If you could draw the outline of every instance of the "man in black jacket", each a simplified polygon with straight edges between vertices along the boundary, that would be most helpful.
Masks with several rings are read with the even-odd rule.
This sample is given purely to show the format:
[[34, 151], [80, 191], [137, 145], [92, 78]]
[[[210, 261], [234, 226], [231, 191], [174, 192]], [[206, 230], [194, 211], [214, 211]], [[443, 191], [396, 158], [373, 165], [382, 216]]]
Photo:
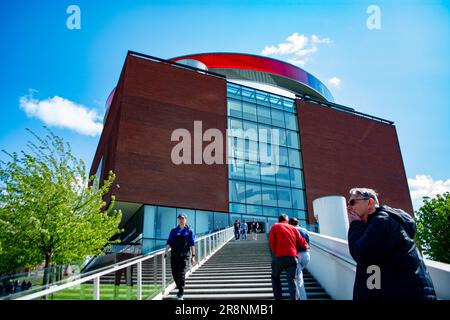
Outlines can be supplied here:
[[412, 217], [400, 209], [394, 209], [387, 206], [379, 206], [377, 195], [374, 190], [365, 188], [355, 188], [350, 190], [350, 196], [347, 207], [350, 226], [348, 234], [348, 242], [351, 255], [357, 263], [357, 267], [353, 295], [354, 300], [390, 299], [415, 300], [435, 300], [436, 296], [431, 278], [427, 270], [421, 255], [415, 244], [414, 239], [416, 227]]

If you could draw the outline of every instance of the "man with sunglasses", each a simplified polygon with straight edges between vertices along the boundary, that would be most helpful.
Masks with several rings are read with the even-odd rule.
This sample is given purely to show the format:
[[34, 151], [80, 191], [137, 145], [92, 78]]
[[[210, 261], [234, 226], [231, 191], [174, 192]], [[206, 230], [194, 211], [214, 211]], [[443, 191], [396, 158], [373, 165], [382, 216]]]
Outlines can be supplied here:
[[379, 205], [377, 194], [374, 190], [365, 188], [354, 188], [349, 191], [350, 195], [347, 208], [350, 226], [348, 234], [348, 241], [350, 252], [357, 264], [353, 295], [353, 300], [372, 300], [376, 299], [393, 300], [435, 300], [436, 296], [431, 278], [426, 268], [421, 254], [417, 248], [414, 239], [416, 228], [413, 218], [402, 210]]

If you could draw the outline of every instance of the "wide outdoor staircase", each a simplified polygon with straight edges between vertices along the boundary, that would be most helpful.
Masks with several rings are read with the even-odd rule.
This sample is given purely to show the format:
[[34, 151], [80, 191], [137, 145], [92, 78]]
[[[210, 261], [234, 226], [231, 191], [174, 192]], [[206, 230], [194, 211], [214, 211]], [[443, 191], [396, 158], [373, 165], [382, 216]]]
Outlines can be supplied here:
[[[186, 283], [184, 295], [184, 299], [189, 300], [231, 299], [273, 299], [273, 293], [271, 283], [271, 253], [269, 247], [267, 236], [264, 234], [258, 234], [258, 240], [252, 240], [250, 236], [247, 240], [231, 240], [205, 263], [186, 279]], [[313, 300], [329, 300], [330, 298], [313, 277], [305, 269], [304, 274], [305, 287], [308, 299]], [[281, 276], [283, 292], [283, 299], [289, 299], [287, 280], [286, 274], [284, 271]], [[162, 299], [169, 300], [176, 298], [177, 289], [175, 289]]]

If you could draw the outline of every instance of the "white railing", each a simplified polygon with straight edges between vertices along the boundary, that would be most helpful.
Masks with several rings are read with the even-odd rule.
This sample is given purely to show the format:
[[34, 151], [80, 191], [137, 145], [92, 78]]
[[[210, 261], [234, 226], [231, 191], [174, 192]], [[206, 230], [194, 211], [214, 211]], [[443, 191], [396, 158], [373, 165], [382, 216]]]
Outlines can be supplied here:
[[[309, 232], [311, 245], [311, 259], [307, 267], [308, 270], [332, 299], [341, 300], [351, 300], [353, 296], [353, 288], [356, 271], [356, 263], [351, 256], [348, 247], [348, 241], [312, 232]], [[450, 299], [450, 265], [425, 259], [425, 263], [432, 279], [436, 293], [438, 299], [446, 300]]]
[[[165, 249], [161, 249], [151, 253], [124, 261], [81, 275], [67, 279], [62, 283], [57, 283], [43, 290], [15, 298], [15, 300], [31, 300], [48, 296], [66, 289], [72, 288], [88, 282], [93, 282], [93, 300], [100, 300], [101, 296], [101, 289], [100, 278], [106, 275], [135, 266], [137, 267], [136, 291], [136, 300], [142, 300], [143, 282], [142, 264], [148, 260], [153, 259], [154, 267], [153, 279], [155, 287], [159, 279], [158, 270], [158, 260], [161, 260], [161, 269], [162, 273], [160, 285], [160, 293], [156, 295], [153, 299], [160, 299], [176, 286], [172, 281], [167, 279], [166, 260], [164, 257]], [[201, 237], [196, 240], [196, 256], [198, 260], [197, 264], [193, 266], [189, 265], [190, 270], [186, 272], [186, 278], [200, 266], [206, 262], [210, 257], [229, 241], [234, 237], [233, 226]]]

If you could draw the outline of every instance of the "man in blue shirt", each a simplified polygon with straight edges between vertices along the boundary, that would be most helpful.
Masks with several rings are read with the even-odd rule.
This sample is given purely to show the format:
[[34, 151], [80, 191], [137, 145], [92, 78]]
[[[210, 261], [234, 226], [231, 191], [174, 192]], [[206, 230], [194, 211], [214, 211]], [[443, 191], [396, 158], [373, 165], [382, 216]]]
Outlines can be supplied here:
[[195, 265], [195, 238], [193, 230], [186, 224], [187, 220], [187, 216], [184, 214], [178, 214], [178, 220], [179, 224], [176, 228], [172, 229], [168, 237], [166, 249], [164, 257], [167, 257], [168, 249], [171, 248], [171, 263], [172, 275], [175, 281], [177, 289], [178, 289], [177, 300], [183, 300], [185, 281], [185, 276], [186, 268], [189, 257], [189, 251], [191, 254], [191, 264]]

